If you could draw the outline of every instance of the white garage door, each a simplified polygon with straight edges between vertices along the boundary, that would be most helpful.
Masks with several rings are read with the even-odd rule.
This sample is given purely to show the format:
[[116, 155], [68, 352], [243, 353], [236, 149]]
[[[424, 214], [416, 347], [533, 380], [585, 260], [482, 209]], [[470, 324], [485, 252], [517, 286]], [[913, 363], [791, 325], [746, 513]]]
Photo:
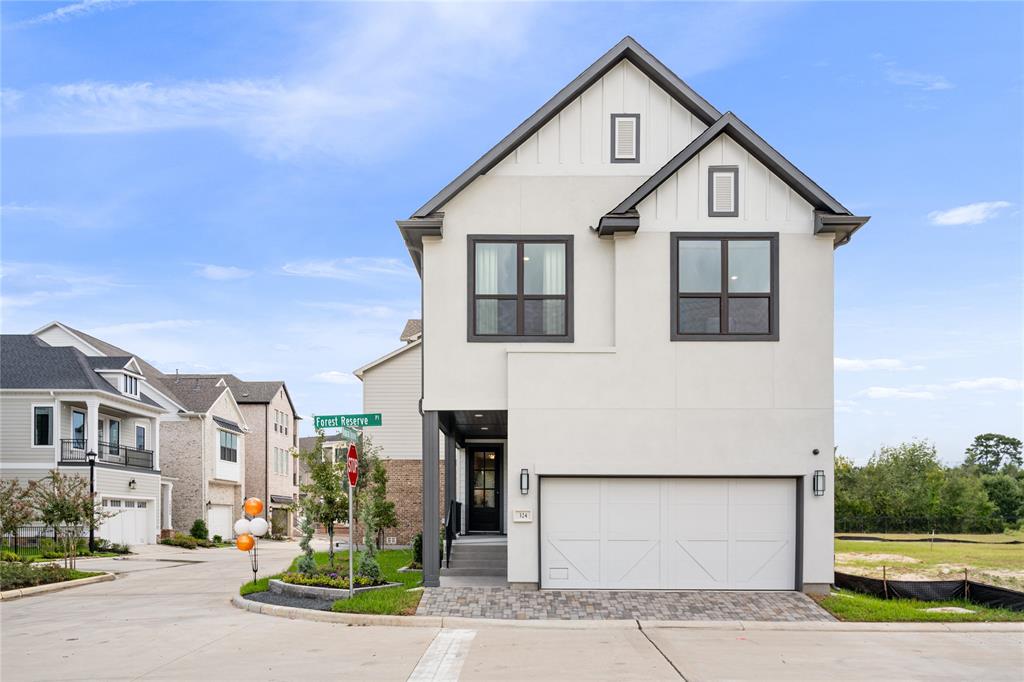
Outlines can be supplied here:
[[148, 544], [154, 542], [155, 534], [151, 529], [150, 523], [153, 513], [153, 502], [146, 500], [138, 500], [111, 498], [103, 498], [103, 506], [105, 511], [113, 515], [103, 521], [99, 529], [99, 536], [109, 542], [129, 545]]
[[220, 535], [223, 540], [230, 540], [233, 536], [233, 528], [232, 507], [228, 505], [212, 505], [209, 510], [208, 515], [208, 528], [211, 539], [215, 535]]
[[541, 585], [546, 588], [655, 589], [794, 589], [795, 579], [796, 488], [794, 479], [640, 479], [618, 478], [598, 479], [546, 478], [541, 485]]

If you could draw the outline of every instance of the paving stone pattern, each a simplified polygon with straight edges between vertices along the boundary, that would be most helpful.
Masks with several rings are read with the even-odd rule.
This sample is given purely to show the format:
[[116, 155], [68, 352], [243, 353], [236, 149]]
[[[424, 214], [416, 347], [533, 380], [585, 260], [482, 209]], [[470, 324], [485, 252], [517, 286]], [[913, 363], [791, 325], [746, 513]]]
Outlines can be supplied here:
[[442, 587], [425, 589], [416, 615], [526, 620], [539, 619], [578, 620], [629, 619], [656, 620], [735, 620], [758, 621], [833, 621], [833, 617], [806, 595], [796, 592], [640, 591], [523, 591], [497, 587]]

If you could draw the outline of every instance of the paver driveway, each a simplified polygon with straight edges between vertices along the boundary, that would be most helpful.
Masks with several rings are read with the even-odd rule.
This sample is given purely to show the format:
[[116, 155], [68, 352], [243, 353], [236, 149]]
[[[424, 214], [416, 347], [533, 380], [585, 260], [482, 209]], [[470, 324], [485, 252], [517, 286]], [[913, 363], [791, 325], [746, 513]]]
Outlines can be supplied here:
[[[1024, 664], [1024, 630], [1010, 626], [998, 632], [979, 629], [966, 632], [840, 630], [844, 625], [830, 622], [756, 625], [710, 624], [699, 629], [645, 625], [644, 629], [567, 629], [563, 627], [490, 627], [484, 622], [463, 622], [457, 630], [428, 627], [353, 627], [264, 616], [234, 609], [228, 602], [249, 571], [246, 556], [230, 549], [183, 552], [160, 546], [127, 561], [87, 560], [82, 566], [119, 571], [118, 580], [0, 604], [0, 678], [5, 682], [48, 680], [170, 679], [177, 680], [386, 680], [431, 679], [431, 671], [448, 670], [463, 680], [562, 680], [797, 679], [949, 679], [1019, 680]], [[264, 575], [284, 568], [298, 551], [295, 545], [268, 543], [261, 551]], [[776, 630], [802, 626], [805, 630]]]

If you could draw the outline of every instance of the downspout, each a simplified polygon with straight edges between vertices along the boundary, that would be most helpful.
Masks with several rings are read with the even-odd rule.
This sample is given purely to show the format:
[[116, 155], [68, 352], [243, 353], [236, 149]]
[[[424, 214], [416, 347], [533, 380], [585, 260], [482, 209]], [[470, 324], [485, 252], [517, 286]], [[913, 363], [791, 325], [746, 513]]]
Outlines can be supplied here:
[[269, 515], [270, 511], [269, 472], [269, 464], [270, 448], [269, 443], [270, 435], [270, 431], [268, 426], [269, 422], [269, 403], [265, 403], [265, 431], [266, 429], [264, 460], [263, 460], [265, 472], [265, 491], [266, 501], [264, 505], [264, 517], [269, 523], [270, 519]]

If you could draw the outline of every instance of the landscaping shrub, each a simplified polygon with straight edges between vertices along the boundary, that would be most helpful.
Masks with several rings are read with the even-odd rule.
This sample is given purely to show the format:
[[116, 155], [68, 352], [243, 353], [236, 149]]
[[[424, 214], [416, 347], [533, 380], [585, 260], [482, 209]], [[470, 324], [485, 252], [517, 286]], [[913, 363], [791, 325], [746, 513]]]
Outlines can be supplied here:
[[212, 539], [213, 543], [217, 544], [221, 544], [223, 543], [223, 539], [221, 535], [217, 534], [215, 535], [214, 535]]
[[209, 531], [205, 522], [201, 519], [196, 519], [192, 525], [189, 535], [198, 540], [209, 540]]
[[0, 554], [0, 561], [7, 562], [16, 562], [21, 560], [17, 553], [7, 550], [3, 550]]
[[33, 586], [65, 581], [88, 576], [93, 574], [78, 571], [61, 567], [56, 564], [33, 564], [17, 562], [1, 562], [0, 567], [0, 590], [18, 589]]
[[412, 562], [416, 565], [422, 565], [423, 558], [422, 533], [418, 533], [413, 537], [412, 549], [413, 553]]
[[170, 537], [162, 539], [160, 542], [162, 544], [180, 547], [188, 549], [196, 549], [199, 545], [197, 539], [193, 536], [177, 533]]
[[[334, 572], [306, 575], [290, 572], [283, 575], [280, 579], [285, 583], [308, 586], [348, 589], [349, 585], [347, 576]], [[355, 575], [355, 587], [366, 587], [384, 584], [386, 582], [378, 578], [374, 580], [363, 576]]]
[[370, 552], [365, 552], [360, 555], [358, 564], [355, 570], [357, 576], [373, 581], [375, 583], [381, 582], [382, 576], [381, 568], [375, 557]]

